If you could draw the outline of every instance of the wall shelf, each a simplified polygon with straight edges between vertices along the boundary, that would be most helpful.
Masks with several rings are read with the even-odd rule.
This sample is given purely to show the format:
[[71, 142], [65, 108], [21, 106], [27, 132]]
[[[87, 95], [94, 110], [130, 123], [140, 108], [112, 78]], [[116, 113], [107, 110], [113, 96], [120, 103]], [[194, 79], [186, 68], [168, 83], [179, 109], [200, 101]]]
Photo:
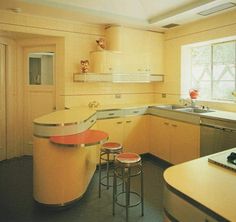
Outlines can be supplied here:
[[159, 82], [163, 82], [164, 80], [164, 75], [158, 74], [152, 74], [142, 73], [144, 74], [138, 73], [105, 73], [107, 74], [101, 73], [74, 73], [73, 76], [73, 81], [76, 82], [105, 82], [124, 83], [140, 83]]

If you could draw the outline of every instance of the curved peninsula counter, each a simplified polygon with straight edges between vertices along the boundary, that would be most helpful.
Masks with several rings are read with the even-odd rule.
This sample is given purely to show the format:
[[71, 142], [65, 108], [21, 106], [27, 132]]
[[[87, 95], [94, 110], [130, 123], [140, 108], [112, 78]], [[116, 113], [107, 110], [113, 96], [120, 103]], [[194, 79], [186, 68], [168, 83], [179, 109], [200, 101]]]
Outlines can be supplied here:
[[164, 207], [166, 216], [166, 221], [197, 222], [214, 222], [219, 221], [223, 222], [230, 221], [236, 221], [236, 213], [235, 209], [236, 203], [236, 196], [235, 192], [236, 184], [236, 171], [224, 167], [208, 161], [208, 157], [214, 157], [219, 154], [227, 157], [232, 152], [236, 152], [236, 147], [222, 152], [201, 158], [181, 164], [168, 168], [164, 173], [164, 177], [166, 184], [164, 195]]
[[54, 207], [67, 205], [81, 198], [85, 192], [94, 173], [96, 168], [97, 160], [98, 144], [102, 143], [108, 138], [108, 134], [100, 131], [90, 129], [96, 121], [96, 112], [89, 109], [74, 109], [68, 110], [57, 111], [41, 117], [34, 120], [34, 135], [33, 164], [33, 189], [35, 201], [41, 204]]

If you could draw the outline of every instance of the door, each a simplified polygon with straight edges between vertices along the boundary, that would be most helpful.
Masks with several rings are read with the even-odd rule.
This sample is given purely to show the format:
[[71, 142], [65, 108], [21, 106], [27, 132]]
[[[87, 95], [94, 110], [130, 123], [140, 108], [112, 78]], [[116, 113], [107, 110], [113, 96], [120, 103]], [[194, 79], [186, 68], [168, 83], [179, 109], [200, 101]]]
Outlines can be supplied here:
[[0, 160], [2, 160], [6, 159], [6, 99], [5, 80], [5, 69], [6, 65], [5, 52], [5, 45], [1, 44], [0, 45]]
[[54, 62], [55, 60], [55, 46], [42, 46], [40, 47], [24, 48], [24, 72], [25, 76], [24, 83], [24, 155], [32, 155], [33, 127], [32, 123], [34, 119], [42, 115], [47, 114], [55, 110], [55, 103], [56, 105], [55, 96], [55, 66]]

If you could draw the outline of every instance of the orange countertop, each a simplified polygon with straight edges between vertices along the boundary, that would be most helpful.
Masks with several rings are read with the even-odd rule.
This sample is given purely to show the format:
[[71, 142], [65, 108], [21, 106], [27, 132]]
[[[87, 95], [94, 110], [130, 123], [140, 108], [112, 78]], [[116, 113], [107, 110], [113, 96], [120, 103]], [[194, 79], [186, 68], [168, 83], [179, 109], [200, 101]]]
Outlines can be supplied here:
[[108, 139], [108, 134], [105, 132], [98, 130], [86, 130], [84, 132], [72, 135], [62, 136], [54, 136], [50, 137], [50, 141], [53, 143], [60, 145], [71, 146], [86, 146], [98, 144], [103, 142]]

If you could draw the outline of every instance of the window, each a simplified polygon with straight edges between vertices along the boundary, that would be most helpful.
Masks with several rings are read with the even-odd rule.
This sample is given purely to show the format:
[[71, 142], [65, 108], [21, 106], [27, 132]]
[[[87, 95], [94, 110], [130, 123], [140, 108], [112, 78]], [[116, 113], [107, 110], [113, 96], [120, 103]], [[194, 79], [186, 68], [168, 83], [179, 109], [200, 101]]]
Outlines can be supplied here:
[[29, 56], [29, 84], [32, 85], [53, 85], [53, 63], [54, 53], [48, 52], [49, 53], [44, 52], [46, 53], [30, 53]]
[[236, 41], [235, 40], [231, 41], [221, 42], [194, 46], [187, 46], [183, 47], [182, 54], [182, 86], [181, 84], [182, 93], [186, 95], [189, 89], [193, 88], [199, 90], [200, 94], [199, 99], [210, 100], [217, 100], [230, 101], [235, 99], [232, 94], [236, 89]]

